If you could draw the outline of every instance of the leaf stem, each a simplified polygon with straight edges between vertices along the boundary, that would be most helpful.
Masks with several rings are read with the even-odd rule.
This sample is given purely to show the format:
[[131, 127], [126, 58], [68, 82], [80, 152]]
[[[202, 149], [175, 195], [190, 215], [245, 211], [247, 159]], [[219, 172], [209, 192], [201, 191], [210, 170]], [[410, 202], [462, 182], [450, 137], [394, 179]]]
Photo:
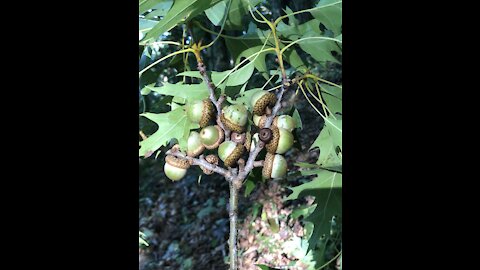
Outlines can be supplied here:
[[139, 77], [146, 71], [152, 67], [168, 58], [176, 55], [181, 54], [185, 52], [195, 52], [191, 48], [180, 50], [172, 53], [154, 62], [139, 72]]
[[292, 42], [286, 46], [281, 50], [282, 53], [287, 49], [293, 45], [297, 43], [302, 42], [306, 40], [313, 39], [318, 39], [329, 40], [341, 43], [343, 42], [339, 40], [334, 38], [326, 37], [306, 37], [304, 38], [303, 38], [296, 40]]
[[342, 1], [338, 1], [338, 2], [331, 3], [323, 6], [307, 9], [294, 12], [291, 13], [286, 15], [281, 16], [276, 19], [274, 23], [276, 25], [282, 20], [287, 17], [295, 15], [306, 12], [310, 12], [314, 10], [323, 9], [321, 8], [329, 7], [335, 5], [339, 3], [342, 3]]

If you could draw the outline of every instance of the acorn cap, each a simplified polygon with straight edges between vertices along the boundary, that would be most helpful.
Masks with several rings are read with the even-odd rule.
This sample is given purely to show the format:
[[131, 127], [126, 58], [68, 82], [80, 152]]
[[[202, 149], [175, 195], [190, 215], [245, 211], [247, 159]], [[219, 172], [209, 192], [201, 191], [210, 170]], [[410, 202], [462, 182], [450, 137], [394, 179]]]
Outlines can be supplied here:
[[247, 152], [251, 151], [250, 150], [252, 137], [250, 132], [248, 131], [247, 130], [246, 135], [245, 141], [244, 145]]
[[277, 153], [278, 154], [283, 154], [289, 150], [293, 145], [294, 138], [292, 133], [287, 130], [283, 128], [279, 128], [277, 127], [272, 125], [270, 129], [272, 130], [272, 139], [265, 146], [268, 152], [273, 154]]
[[287, 163], [285, 159], [282, 155], [276, 154], [267, 153], [265, 157], [264, 164], [264, 166], [262, 170], [262, 174], [263, 178], [267, 179], [272, 178], [281, 178], [285, 176], [287, 171]]
[[199, 122], [200, 127], [206, 127], [209, 123], [214, 117], [215, 113], [215, 110], [213, 105], [209, 99], [204, 99], [203, 102], [203, 107], [202, 116]]
[[246, 124], [248, 119], [248, 112], [244, 106], [239, 104], [235, 105], [233, 105], [227, 106], [223, 109], [220, 118], [223, 124], [230, 130], [239, 133], [243, 133]]
[[210, 150], [213, 149], [217, 148], [224, 138], [224, 133], [222, 129], [217, 125], [213, 126], [209, 126], [205, 127], [200, 131], [200, 135], [201, 141], [205, 148]]
[[242, 155], [244, 151], [244, 146], [231, 141], [226, 141], [219, 145], [218, 152], [219, 156], [227, 167], [235, 167], [236, 164]]
[[190, 166], [189, 161], [185, 159], [181, 159], [176, 157], [172, 155], [167, 155], [165, 158], [165, 162], [175, 167], [179, 168], [188, 169]]
[[265, 110], [267, 106], [272, 107], [274, 106], [277, 100], [276, 96], [272, 93], [267, 91], [260, 91], [252, 95], [251, 103], [252, 105], [254, 114], [258, 115], [262, 115], [265, 114]]
[[218, 165], [219, 163], [219, 159], [216, 155], [212, 154], [205, 156], [205, 160], [211, 164], [213, 164]]
[[270, 128], [272, 131], [272, 137], [270, 141], [265, 146], [265, 147], [269, 153], [275, 154], [278, 144], [280, 136], [280, 134], [279, 129], [275, 126], [271, 126]]
[[[210, 154], [205, 157], [205, 159], [208, 163], [218, 165], [219, 161], [218, 157], [216, 155]], [[202, 166], [199, 166], [206, 175], [210, 175], [213, 174], [214, 171], [208, 169]]]
[[187, 160], [181, 159], [171, 155], [167, 155], [165, 159], [164, 170], [165, 175], [170, 179], [173, 181], [177, 181], [183, 178], [186, 174], [187, 170], [190, 166], [190, 164]]
[[187, 155], [191, 157], [195, 157], [197, 156], [204, 151], [205, 147], [202, 143], [201, 141], [200, 134], [197, 132], [196, 131], [192, 131], [189, 136], [188, 138], [187, 145]]

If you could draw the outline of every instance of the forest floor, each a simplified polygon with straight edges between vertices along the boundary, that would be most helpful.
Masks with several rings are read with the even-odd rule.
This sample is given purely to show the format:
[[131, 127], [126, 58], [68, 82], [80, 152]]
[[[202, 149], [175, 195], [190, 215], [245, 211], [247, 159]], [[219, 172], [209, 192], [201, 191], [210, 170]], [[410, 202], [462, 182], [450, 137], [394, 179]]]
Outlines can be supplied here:
[[[163, 175], [163, 160], [149, 159], [140, 161], [139, 182], [140, 200], [139, 229], [145, 233], [149, 246], [139, 248], [139, 270], [162, 269], [168, 270], [189, 269], [228, 269], [228, 235], [229, 231], [228, 208], [229, 189], [228, 184], [223, 178], [215, 174], [210, 176], [203, 175], [199, 182], [200, 169], [195, 168], [180, 182], [172, 182]], [[273, 180], [258, 184], [251, 194], [244, 196], [245, 187], [242, 188], [239, 203], [239, 247], [240, 269], [245, 270], [259, 269], [255, 264], [262, 264], [281, 269], [291, 269], [295, 270], [308, 269], [308, 265], [298, 259], [285, 243], [291, 243], [303, 237], [305, 233], [301, 220], [289, 218], [292, 210], [300, 204], [311, 204], [312, 200], [307, 197], [301, 200], [283, 201], [289, 193], [287, 186], [295, 186], [299, 184], [296, 179], [286, 179], [281, 181]], [[293, 164], [297, 162], [315, 162], [318, 157], [318, 151], [307, 151], [318, 135], [322, 124], [322, 118], [300, 97], [295, 103], [303, 123], [303, 129], [295, 135], [299, 143], [285, 155], [289, 165], [289, 174], [298, 170]]]

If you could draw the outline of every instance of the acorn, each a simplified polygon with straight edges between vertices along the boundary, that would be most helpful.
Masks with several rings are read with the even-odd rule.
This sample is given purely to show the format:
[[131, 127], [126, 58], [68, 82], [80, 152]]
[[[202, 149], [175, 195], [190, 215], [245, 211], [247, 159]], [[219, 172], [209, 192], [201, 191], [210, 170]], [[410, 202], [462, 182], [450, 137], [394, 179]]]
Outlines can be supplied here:
[[202, 100], [196, 100], [192, 102], [187, 105], [187, 116], [191, 122], [197, 123], [199, 124], [201, 128], [206, 127], [212, 119], [214, 119], [215, 114], [215, 110], [214, 106], [209, 99], [206, 99]]
[[[207, 155], [205, 158], [206, 161], [211, 164], [218, 165], [219, 161], [218, 157], [216, 155], [210, 154], [211, 155]], [[214, 171], [208, 169], [202, 166], [199, 166], [206, 175], [210, 175], [213, 174]]]
[[279, 115], [274, 118], [272, 125], [274, 125], [280, 128], [283, 128], [291, 132], [295, 129], [296, 125], [296, 121], [295, 120], [292, 116], [288, 115]]
[[[294, 118], [289, 115], [281, 115], [275, 117], [272, 123], [272, 125], [286, 129], [291, 132], [295, 129], [296, 125], [296, 122]], [[266, 115], [259, 116], [254, 114], [253, 119], [254, 124], [260, 128], [263, 128], [265, 124], [267, 117]]]
[[187, 155], [191, 157], [195, 157], [202, 153], [205, 149], [205, 147], [202, 143], [200, 135], [201, 134], [195, 131], [191, 131], [187, 141]]
[[267, 153], [265, 157], [264, 164], [262, 171], [262, 175], [264, 179], [268, 179], [273, 178], [273, 179], [282, 178], [286, 175], [287, 171], [287, 164], [286, 160], [282, 155], [276, 154]]
[[274, 106], [277, 100], [276, 96], [272, 93], [267, 91], [261, 90], [263, 91], [259, 91], [252, 95], [251, 99], [251, 103], [250, 103], [253, 109], [253, 113], [257, 115], [261, 115], [265, 114], [265, 110], [267, 106], [271, 108], [272, 107]]
[[224, 163], [227, 167], [235, 167], [237, 163], [237, 162], [242, 155], [244, 151], [244, 147], [242, 144], [238, 144], [232, 141], [226, 141], [221, 144], [220, 145], [218, 149], [218, 155], [219, 157]]
[[289, 131], [283, 128], [279, 128], [275, 126], [273, 126], [270, 128], [272, 132], [272, 137], [269, 141], [265, 146], [268, 152], [274, 154], [283, 154], [289, 150], [293, 145], [294, 139], [293, 134]]
[[230, 130], [239, 133], [243, 133], [248, 119], [248, 114], [247, 110], [244, 105], [239, 104], [227, 106], [222, 109], [221, 120], [224, 125]]
[[183, 178], [186, 174], [187, 170], [190, 166], [189, 162], [185, 159], [181, 159], [171, 155], [167, 155], [165, 159], [164, 172], [167, 177], [171, 180], [173, 181], [177, 181]]
[[208, 126], [203, 128], [200, 132], [200, 139], [202, 144], [209, 150], [217, 148], [224, 138], [224, 133], [222, 129], [218, 126], [217, 125], [213, 126]]

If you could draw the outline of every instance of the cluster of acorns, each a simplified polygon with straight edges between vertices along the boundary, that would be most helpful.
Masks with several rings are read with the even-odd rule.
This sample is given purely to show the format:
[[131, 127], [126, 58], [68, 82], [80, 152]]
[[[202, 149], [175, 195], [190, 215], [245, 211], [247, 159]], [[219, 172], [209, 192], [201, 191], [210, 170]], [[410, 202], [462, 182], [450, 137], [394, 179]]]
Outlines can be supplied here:
[[[224, 132], [219, 126], [211, 124], [216, 117], [216, 109], [209, 99], [193, 101], [187, 105], [187, 117], [193, 122], [198, 123], [201, 128], [200, 132], [191, 131], [187, 143], [187, 156], [196, 157], [203, 153], [205, 149], [210, 150], [218, 149], [218, 157], [212, 153], [204, 157], [206, 161], [212, 164], [218, 165], [220, 157], [226, 167], [236, 167], [239, 159], [247, 152], [252, 151], [260, 140], [265, 141], [266, 154], [262, 171], [263, 178], [267, 179], [285, 177], [287, 170], [287, 162], [282, 155], [292, 147], [294, 140], [292, 132], [296, 125], [294, 118], [288, 115], [275, 116], [266, 139], [260, 137], [258, 132], [252, 136], [250, 131], [246, 131], [248, 116], [248, 112], [245, 106], [240, 104], [228, 105], [222, 108], [221, 121], [226, 128], [232, 131], [232, 140], [224, 141]], [[251, 102], [253, 110], [253, 123], [262, 130], [267, 118], [266, 112], [274, 106], [277, 100], [276, 96], [272, 93], [267, 91], [260, 91], [252, 95]], [[167, 154], [164, 170], [167, 177], [174, 181], [182, 179], [190, 166], [189, 161]], [[200, 166], [205, 174], [212, 174], [212, 171]]]

